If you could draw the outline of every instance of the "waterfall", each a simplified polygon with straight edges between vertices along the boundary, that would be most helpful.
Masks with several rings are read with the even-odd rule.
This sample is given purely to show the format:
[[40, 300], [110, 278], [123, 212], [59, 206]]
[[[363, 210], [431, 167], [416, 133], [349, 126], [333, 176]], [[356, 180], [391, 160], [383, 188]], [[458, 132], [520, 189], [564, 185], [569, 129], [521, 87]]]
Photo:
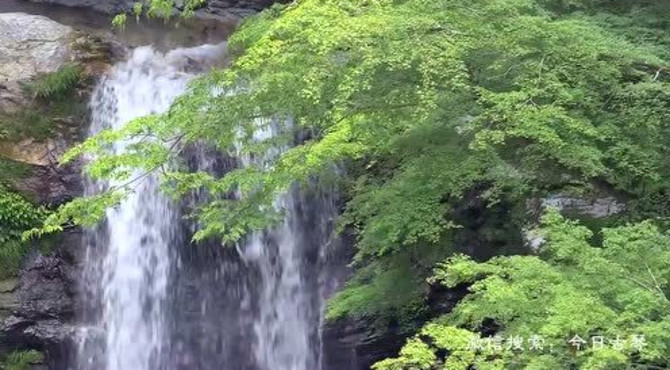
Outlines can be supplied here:
[[[317, 370], [322, 369], [320, 328], [325, 298], [334, 287], [328, 260], [334, 244], [329, 242], [336, 207], [333, 193], [315, 186], [308, 192], [295, 187], [276, 200], [275, 206], [285, 212], [286, 219], [276, 227], [250, 235], [235, 248], [224, 248], [216, 241], [206, 241], [197, 245], [187, 242], [196, 227], [180, 217], [186, 202], [173, 202], [160, 193], [157, 176], [150, 175], [137, 182], [132, 193], [121, 205], [107, 212], [105, 223], [88, 232], [85, 263], [82, 276], [82, 306], [80, 314], [80, 335], [75, 369], [82, 370]], [[163, 54], [146, 47], [136, 48], [126, 61], [116, 65], [98, 85], [92, 97], [91, 136], [107, 128], [117, 129], [137, 117], [166, 111], [175, 98], [185, 91], [189, 80], [222, 57], [223, 45], [176, 50]], [[234, 158], [202, 146], [183, 150], [190, 168], [222, 175], [234, 167], [249, 165], [256, 160], [240, 155]], [[88, 182], [86, 192], [91, 195], [117, 183]], [[270, 140], [279, 126], [272, 125], [271, 129], [258, 131], [256, 140]], [[131, 142], [118, 142], [110, 149], [121, 154]], [[272, 148], [265, 159], [278, 155], [284, 148]], [[207, 196], [193, 196], [192, 202], [207, 202]]]
[[[320, 340], [318, 331], [323, 303], [323, 294], [314, 294], [318, 287], [318, 275], [315, 269], [323, 259], [323, 253], [310, 260], [309, 251], [322, 251], [326, 241], [319, 238], [331, 234], [324, 227], [336, 210], [331, 198], [327, 197], [313, 203], [319, 205], [318, 214], [308, 216], [318, 224], [316, 238], [308, 235], [308, 226], [301, 217], [302, 208], [306, 203], [298, 189], [292, 189], [275, 201], [274, 207], [285, 215], [283, 221], [274, 228], [252, 234], [240, 248], [246, 261], [255, 264], [259, 270], [261, 278], [258, 285], [258, 318], [254, 321], [255, 341], [254, 354], [260, 369], [305, 370], [320, 370], [319, 346]], [[262, 119], [257, 121], [257, 127], [253, 139], [258, 142], [272, 139], [291, 126], [291, 122], [282, 122], [275, 119]], [[267, 168], [273, 159], [287, 149], [286, 147], [271, 147], [265, 154], [255, 158], [238, 153], [243, 166], [256, 165]]]
[[[158, 180], [152, 175], [138, 181], [130, 196], [118, 207], [107, 212], [105, 225], [94, 232], [89, 242], [83, 282], [87, 298], [88, 318], [96, 321], [86, 323], [85, 329], [93, 328], [91, 336], [85, 335], [79, 354], [79, 365], [85, 369], [100, 369], [102, 365], [108, 370], [153, 370], [161, 368], [166, 344], [165, 302], [168, 291], [168, 276], [172, 262], [170, 246], [176, 235], [177, 207], [158, 192]], [[180, 49], [163, 55], [148, 47], [141, 47], [134, 50], [128, 61], [115, 66], [109, 75], [99, 83], [93, 95], [91, 104], [92, 114], [90, 133], [95, 134], [104, 129], [118, 129], [133, 119], [154, 113], [165, 112], [177, 96], [183, 93], [192, 75], [186, 68], [196, 60], [218, 52], [221, 47], [208, 46], [195, 49]], [[95, 193], [102, 187], [120, 185], [115, 183], [106, 184], [90, 183], [86, 193]], [[111, 150], [117, 154], [123, 153], [129, 142], [117, 142]], [[95, 333], [102, 333], [103, 338], [95, 338]]]

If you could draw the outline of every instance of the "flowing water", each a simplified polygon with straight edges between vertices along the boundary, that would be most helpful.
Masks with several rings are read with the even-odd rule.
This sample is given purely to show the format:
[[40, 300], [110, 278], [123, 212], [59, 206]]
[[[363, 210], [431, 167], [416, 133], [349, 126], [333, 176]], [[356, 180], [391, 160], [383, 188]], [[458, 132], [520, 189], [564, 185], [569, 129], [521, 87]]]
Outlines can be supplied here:
[[[188, 203], [208, 201], [207, 194], [195, 194], [189, 200], [179, 203], [171, 201], [160, 193], [156, 176], [136, 173], [143, 180], [133, 183], [134, 191], [120, 206], [108, 212], [105, 223], [89, 233], [82, 288], [83, 305], [75, 369], [81, 370], [208, 370], [321, 370], [320, 327], [324, 300], [336, 284], [329, 261], [336, 244], [329, 241], [336, 206], [332, 192], [314, 187], [310, 192], [293, 189], [277, 200], [275, 206], [285, 211], [286, 219], [277, 227], [248, 236], [237, 248], [224, 248], [213, 240], [194, 246], [188, 241], [196, 226], [183, 221], [182, 210]], [[161, 53], [148, 47], [136, 48], [127, 61], [117, 64], [99, 84], [92, 98], [91, 135], [105, 128], [119, 128], [132, 119], [148, 114], [165, 112], [175, 98], [184, 92], [190, 79], [222, 58], [226, 45], [206, 46]], [[203, 147], [185, 149], [185, 156], [191, 168], [220, 175], [237, 166], [250, 165], [254, 160], [241, 156], [227, 156]], [[105, 188], [120, 184], [89, 182], [86, 193], [94, 194]], [[281, 125], [273, 125], [271, 130], [259, 130], [257, 140], [268, 140]], [[111, 150], [122, 154], [129, 142], [118, 142]], [[286, 148], [270, 149], [268, 157], [275, 156]]]

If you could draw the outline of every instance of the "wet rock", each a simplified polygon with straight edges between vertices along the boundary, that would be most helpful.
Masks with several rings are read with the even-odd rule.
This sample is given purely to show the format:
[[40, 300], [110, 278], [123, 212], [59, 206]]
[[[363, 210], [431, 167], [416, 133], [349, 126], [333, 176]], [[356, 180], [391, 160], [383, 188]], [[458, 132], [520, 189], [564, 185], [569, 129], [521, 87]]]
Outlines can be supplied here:
[[73, 267], [66, 259], [59, 255], [47, 256], [37, 255], [21, 272], [18, 293], [20, 304], [18, 313], [21, 317], [35, 320], [57, 318], [70, 318], [73, 313], [73, 305], [74, 285], [76, 277]]
[[13, 316], [5, 320], [3, 328], [8, 334], [9, 338], [19, 339], [20, 342], [25, 343], [29, 346], [47, 346], [45, 347], [54, 346], [60, 347], [66, 342], [71, 340], [75, 332], [75, 328], [60, 321], [55, 319], [37, 321]]
[[363, 319], [346, 318], [333, 322], [327, 323], [323, 329], [324, 363], [324, 370], [338, 370], [342, 369], [357, 370], [368, 370], [372, 364], [385, 358], [395, 357], [407, 338], [391, 328], [380, 332], [373, 329], [371, 323]]
[[61, 132], [60, 138], [46, 139], [40, 141], [28, 138], [17, 142], [0, 142], [0, 157], [6, 162], [12, 163], [21, 168], [20, 173], [6, 178], [14, 189], [18, 191], [35, 203], [55, 205], [61, 204], [72, 199], [82, 193], [81, 164], [78, 160], [66, 165], [61, 165], [59, 159], [66, 150], [80, 140], [74, 134], [66, 138]]
[[[16, 279], [0, 280], [0, 324], [11, 315], [19, 306], [18, 296], [16, 294], [18, 282]], [[0, 359], [3, 358], [13, 350], [13, 345], [0, 333]]]
[[83, 7], [110, 14], [122, 12], [132, 9], [134, 0], [27, 0], [36, 3], [53, 4], [74, 7]]
[[81, 163], [77, 162], [67, 165], [61, 167], [56, 161], [45, 166], [34, 165], [30, 166], [29, 175], [12, 179], [9, 181], [15, 189], [32, 201], [36, 203], [43, 204], [56, 205], [64, 203], [82, 194], [83, 190], [83, 183], [81, 177]]
[[0, 281], [0, 322], [10, 316], [19, 306], [19, 302], [17, 294], [18, 281], [15, 279], [9, 279]]
[[63, 252], [57, 252], [48, 256], [37, 254], [31, 259], [21, 271], [19, 281], [12, 290], [13, 304], [10, 316], [5, 318], [0, 325], [0, 341], [5, 344], [6, 353], [8, 348], [21, 350], [34, 349], [44, 352], [50, 369], [62, 369], [67, 361], [75, 333], [75, 328], [71, 323], [73, 319], [74, 307], [74, 292], [76, 272], [73, 266], [72, 257]]

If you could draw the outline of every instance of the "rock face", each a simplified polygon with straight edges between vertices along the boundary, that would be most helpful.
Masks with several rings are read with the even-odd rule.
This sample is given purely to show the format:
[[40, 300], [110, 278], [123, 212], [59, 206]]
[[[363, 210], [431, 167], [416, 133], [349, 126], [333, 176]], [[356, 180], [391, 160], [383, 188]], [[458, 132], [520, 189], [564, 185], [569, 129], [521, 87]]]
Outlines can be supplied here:
[[375, 331], [370, 323], [363, 319], [344, 319], [325, 324], [323, 332], [324, 354], [324, 370], [368, 370], [372, 364], [383, 359], [396, 356], [405, 341], [405, 337], [396, 331], [389, 328], [382, 333]]
[[6, 280], [0, 281], [0, 322], [3, 321], [12, 314], [15, 310], [19, 308], [19, 302], [17, 292], [18, 285], [18, 281], [14, 279], [10, 279]]
[[[27, 125], [34, 124], [25, 117], [29, 114], [40, 116], [51, 132], [50, 137], [37, 139], [23, 135], [4, 139], [0, 133], [0, 160], [16, 164], [23, 168], [21, 176], [11, 176], [7, 178], [13, 187], [35, 202], [54, 205], [62, 203], [81, 193], [80, 165], [60, 166], [58, 158], [70, 147], [80, 140], [80, 133], [88, 122], [86, 107], [90, 85], [86, 83], [105, 71], [110, 62], [121, 55], [120, 47], [113, 42], [100, 37], [81, 33], [42, 16], [19, 13], [0, 13], [0, 124], [4, 125], [9, 122], [19, 132], [32, 132]], [[68, 63], [76, 63], [82, 67], [81, 80], [76, 92], [65, 98], [73, 113], [59, 113], [46, 102], [39, 101], [26, 92], [25, 86], [42, 74], [55, 72]]]
[[111, 14], [116, 13], [123, 12], [131, 9], [135, 1], [131, 0], [27, 0], [37, 3], [53, 4], [74, 7], [84, 7]]
[[[196, 12], [196, 16], [206, 18], [219, 18], [228, 20], [232, 17], [243, 17], [266, 8], [277, 2], [285, 3], [290, 0], [209, 0], [203, 7]], [[72, 7], [80, 7], [92, 9], [101, 12], [109, 14], [114, 14], [131, 11], [135, 0], [26, 0], [38, 3], [54, 4]], [[175, 0], [176, 9], [182, 8], [184, 0]]]
[[589, 196], [578, 197], [559, 192], [560, 193], [551, 194], [543, 198], [529, 200], [526, 205], [529, 217], [528, 225], [522, 232], [524, 244], [534, 251], [538, 251], [544, 243], [545, 239], [533, 231], [539, 225], [541, 215], [550, 207], [558, 210], [562, 215], [577, 216], [581, 218], [602, 219], [619, 214], [626, 211], [626, 203], [605, 191], [600, 192]]
[[601, 197], [581, 198], [572, 197], [565, 194], [559, 193], [547, 197], [541, 200], [541, 204], [542, 208], [551, 207], [557, 208], [559, 211], [568, 213], [575, 214], [597, 218], [602, 218], [623, 212], [626, 209], [625, 204], [616, 199], [615, 197], [606, 195]]
[[0, 326], [6, 346], [15, 349], [37, 349], [45, 352], [50, 369], [62, 369], [69, 357], [75, 332], [74, 327], [70, 324], [74, 314], [74, 291], [76, 275], [71, 256], [61, 251], [49, 256], [36, 254], [22, 271], [17, 285], [12, 288], [13, 307], [10, 314]]
[[1, 13], [0, 18], [0, 109], [5, 112], [15, 110], [17, 106], [24, 101], [20, 83], [33, 77], [40, 73], [54, 72], [70, 58], [71, 51], [68, 45], [74, 32], [71, 28], [52, 21], [45, 17], [18, 13]]
[[5, 179], [15, 189], [34, 203], [50, 205], [58, 205], [68, 201], [81, 194], [83, 186], [81, 175], [81, 161], [66, 165], [60, 165], [58, 159], [65, 149], [54, 149], [51, 145], [53, 141], [34, 143], [34, 150], [42, 149], [41, 153], [37, 152], [39, 156], [47, 156], [43, 162], [32, 162], [28, 160], [31, 158], [15, 152], [2, 152], [3, 146], [13, 146], [20, 147], [21, 143], [0, 143], [0, 160], [8, 161], [21, 168], [21, 174]]

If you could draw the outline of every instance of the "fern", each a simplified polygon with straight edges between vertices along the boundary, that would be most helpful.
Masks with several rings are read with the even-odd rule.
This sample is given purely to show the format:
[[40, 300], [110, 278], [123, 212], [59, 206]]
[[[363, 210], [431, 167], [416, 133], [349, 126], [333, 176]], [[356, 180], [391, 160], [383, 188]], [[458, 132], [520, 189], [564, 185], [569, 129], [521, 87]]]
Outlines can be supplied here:
[[49, 100], [59, 100], [69, 95], [81, 80], [81, 67], [77, 65], [64, 65], [56, 71], [52, 73], [45, 74], [37, 78], [37, 79], [30, 87], [35, 97], [40, 99]]

